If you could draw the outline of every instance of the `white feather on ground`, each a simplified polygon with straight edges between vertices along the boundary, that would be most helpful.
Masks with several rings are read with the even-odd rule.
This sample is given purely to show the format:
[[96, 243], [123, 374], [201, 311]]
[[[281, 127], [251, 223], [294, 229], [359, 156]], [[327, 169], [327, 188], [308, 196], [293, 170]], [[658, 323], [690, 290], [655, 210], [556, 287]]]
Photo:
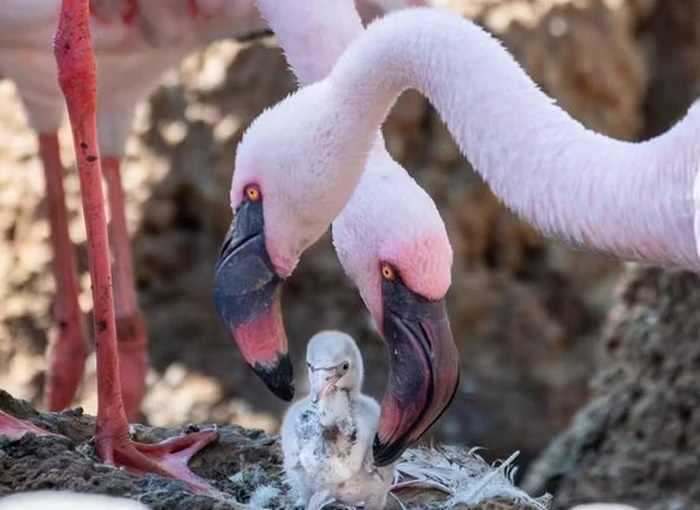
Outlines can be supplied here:
[[506, 460], [494, 466], [489, 465], [483, 458], [476, 454], [476, 448], [468, 450], [456, 447], [444, 447], [440, 448], [417, 448], [406, 451], [396, 467], [398, 475], [391, 492], [396, 492], [404, 487], [419, 487], [439, 490], [447, 496], [447, 501], [435, 502], [433, 508], [451, 508], [459, 504], [474, 505], [489, 499], [497, 497], [529, 505], [535, 510], [549, 510], [552, 498], [548, 493], [535, 499], [513, 484], [513, 478], [517, 469], [512, 463], [520, 452], [515, 453]]

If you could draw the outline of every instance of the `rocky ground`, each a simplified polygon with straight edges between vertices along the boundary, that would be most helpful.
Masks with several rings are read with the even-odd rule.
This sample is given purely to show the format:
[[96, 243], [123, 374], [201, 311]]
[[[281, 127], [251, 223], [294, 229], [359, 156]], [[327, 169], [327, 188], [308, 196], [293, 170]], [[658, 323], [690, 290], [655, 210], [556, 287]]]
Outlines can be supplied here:
[[[282, 407], [251, 374], [220, 326], [211, 301], [212, 266], [230, 220], [228, 193], [235, 148], [245, 127], [261, 110], [293, 89], [294, 83], [273, 38], [252, 44], [218, 43], [187, 59], [179, 69], [171, 72], [141, 109], [127, 149], [124, 172], [140, 302], [147, 321], [152, 367], [144, 410], [146, 424], [175, 427], [187, 422], [235, 424], [276, 432]], [[589, 398], [589, 379], [603, 360], [596, 348], [603, 320], [614, 299], [612, 289], [621, 272], [621, 265], [547, 241], [502, 208], [462, 157], [431, 107], [415, 93], [404, 94], [385, 127], [389, 149], [433, 196], [445, 220], [455, 252], [453, 283], [448, 299], [453, 330], [462, 356], [462, 384], [455, 402], [430, 435], [452, 444], [485, 445], [487, 459], [504, 458], [519, 449], [525, 462], [534, 458]], [[697, 90], [698, 44], [695, 12], [700, 2], [689, 0], [441, 0], [447, 6], [479, 21], [502, 39], [537, 82], [569, 112], [591, 128], [628, 140], [660, 131], [681, 114]], [[9, 82], [0, 83], [0, 303], [0, 387], [40, 407], [46, 344], [53, 335], [49, 234], [43, 181], [34, 136], [27, 130], [15, 90]], [[308, 252], [285, 292], [285, 317], [295, 358], [301, 359], [306, 339], [321, 328], [343, 329], [357, 337], [366, 358], [375, 360], [368, 381], [369, 392], [380, 396], [386, 371], [384, 346], [373, 331], [356, 293], [345, 277], [326, 238]], [[89, 315], [90, 301], [83, 226], [69, 133], [61, 132], [68, 174], [65, 182], [72, 212], [71, 232], [79, 253], [82, 307]], [[77, 403], [90, 412], [96, 409], [93, 359]]]

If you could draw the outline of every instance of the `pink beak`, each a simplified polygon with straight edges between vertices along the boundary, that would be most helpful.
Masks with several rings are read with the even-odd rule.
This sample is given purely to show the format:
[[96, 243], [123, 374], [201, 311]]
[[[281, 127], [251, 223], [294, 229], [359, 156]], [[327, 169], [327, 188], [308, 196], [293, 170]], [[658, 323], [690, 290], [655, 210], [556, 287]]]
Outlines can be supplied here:
[[340, 378], [332, 372], [334, 371], [323, 369], [317, 369], [310, 372], [311, 386], [311, 399], [312, 403], [318, 403], [320, 399], [325, 397], [333, 388], [335, 384]]

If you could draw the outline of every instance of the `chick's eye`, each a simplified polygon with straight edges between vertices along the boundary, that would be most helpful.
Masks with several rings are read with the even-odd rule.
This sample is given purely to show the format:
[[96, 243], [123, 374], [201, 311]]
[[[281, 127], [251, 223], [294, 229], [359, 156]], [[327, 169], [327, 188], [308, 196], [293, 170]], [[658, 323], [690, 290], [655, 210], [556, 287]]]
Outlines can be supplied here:
[[343, 362], [342, 369], [347, 371], [348, 370], [350, 365], [349, 366], [349, 362], [345, 362], [344, 364]]
[[261, 193], [259, 187], [256, 185], [247, 185], [244, 191], [245, 195], [249, 200], [253, 202], [257, 202], [261, 200]]
[[396, 275], [395, 271], [391, 265], [387, 263], [382, 263], [380, 268], [382, 276], [385, 280], [390, 281], [394, 281], [396, 277]]

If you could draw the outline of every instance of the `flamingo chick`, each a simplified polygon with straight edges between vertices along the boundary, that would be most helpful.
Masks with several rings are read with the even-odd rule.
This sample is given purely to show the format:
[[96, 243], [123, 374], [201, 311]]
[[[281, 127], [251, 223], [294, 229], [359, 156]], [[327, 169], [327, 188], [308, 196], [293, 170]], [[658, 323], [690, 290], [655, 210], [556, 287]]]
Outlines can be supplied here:
[[[377, 134], [375, 142], [350, 205], [343, 210], [334, 227], [334, 243], [343, 267], [357, 286], [382, 335], [389, 345], [391, 356], [390, 380], [382, 401], [380, 423], [375, 445], [374, 458], [378, 466], [391, 463], [429, 428], [449, 404], [457, 387], [459, 376], [459, 357], [452, 336], [443, 299], [451, 281], [452, 251], [443, 222], [433, 201], [388, 153], [381, 135]], [[295, 186], [293, 175], [285, 176], [281, 167], [280, 177], [286, 181], [250, 179], [242, 201], [235, 187], [238, 177], [235, 173], [232, 203], [237, 211], [216, 270], [215, 293], [218, 311], [249, 363], [278, 396], [291, 400], [293, 394], [291, 365], [287, 355], [286, 336], [281, 318], [278, 286], [291, 269], [282, 267], [278, 273], [267, 254], [271, 240], [284, 249], [285, 243], [301, 241], [301, 251], [314, 239], [279, 238], [284, 229], [298, 227], [274, 213], [274, 231], [269, 230], [268, 208], [292, 206], [305, 208], [304, 216], [327, 203], [334, 212], [343, 206], [330, 195], [319, 202], [312, 194], [306, 201], [304, 185]], [[278, 0], [256, 0], [261, 12], [275, 32], [295, 73], [303, 84], [326, 75], [341, 52], [364, 30], [352, 0], [297, 2]], [[297, 193], [296, 201], [287, 202], [287, 192]], [[273, 139], [281, 139], [279, 131], [265, 133]], [[273, 197], [277, 186], [281, 192], [278, 201]], [[254, 143], [265, 146], [265, 139], [257, 139]], [[296, 171], [302, 163], [287, 167]], [[323, 146], [309, 149], [323, 152]], [[287, 150], [281, 146], [279, 157]]]
[[364, 372], [362, 356], [352, 337], [339, 331], [325, 331], [315, 335], [308, 344], [306, 359], [312, 394], [290, 406], [283, 422], [281, 436], [285, 470], [292, 484], [298, 492], [305, 507], [314, 494], [326, 492], [343, 504], [356, 506], [361, 505], [370, 510], [378, 510], [384, 507], [394, 473], [394, 466], [374, 467], [372, 456], [372, 441], [378, 427], [380, 408], [375, 400], [361, 393]]

